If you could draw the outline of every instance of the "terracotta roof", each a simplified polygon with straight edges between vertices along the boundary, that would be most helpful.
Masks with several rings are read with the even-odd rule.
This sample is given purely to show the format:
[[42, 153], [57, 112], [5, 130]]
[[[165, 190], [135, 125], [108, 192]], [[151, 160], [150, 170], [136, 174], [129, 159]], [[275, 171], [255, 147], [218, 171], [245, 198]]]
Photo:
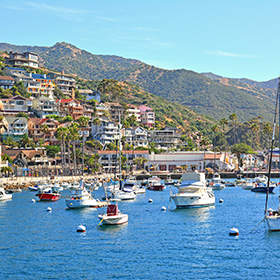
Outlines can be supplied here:
[[10, 76], [0, 76], [0, 80], [9, 80], [14, 81], [14, 79]]
[[[137, 150], [133, 151], [129, 150], [125, 151], [126, 150], [122, 150], [122, 153], [127, 154], [149, 154], [149, 151], [147, 150]], [[106, 151], [98, 151], [99, 154], [116, 154], [116, 151], [108, 150], [104, 150]]]
[[23, 154], [25, 154], [27, 157], [31, 159], [32, 158], [37, 154], [40, 154], [42, 157], [42, 153], [38, 151], [34, 150], [22, 150]]

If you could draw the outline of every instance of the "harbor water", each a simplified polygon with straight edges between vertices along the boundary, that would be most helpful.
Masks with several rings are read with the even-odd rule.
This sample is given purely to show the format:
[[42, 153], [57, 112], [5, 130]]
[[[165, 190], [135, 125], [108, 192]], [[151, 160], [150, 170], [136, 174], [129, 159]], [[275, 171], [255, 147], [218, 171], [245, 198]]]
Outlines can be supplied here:
[[[86, 209], [66, 210], [65, 199], [70, 191], [63, 191], [61, 199], [56, 202], [31, 202], [36, 193], [27, 191], [13, 194], [12, 201], [0, 202], [0, 279], [280, 279], [280, 233], [268, 233], [264, 223], [251, 232], [262, 220], [265, 202], [265, 194], [251, 192], [240, 187], [229, 187], [220, 191], [214, 191], [216, 199], [215, 206], [195, 209], [175, 209], [175, 204], [169, 202], [170, 189], [175, 193], [177, 188], [168, 186], [164, 191], [148, 191], [142, 195], [138, 195], [135, 201], [118, 203], [120, 211], [129, 215], [128, 223], [121, 226], [99, 226], [98, 214], [106, 212], [105, 208], [96, 209], [90, 208]], [[269, 195], [273, 207], [277, 207], [278, 187], [274, 193]], [[233, 227], [239, 228], [239, 237], [229, 236], [229, 230]], [[104, 196], [103, 189], [92, 192], [97, 199]], [[81, 224], [86, 227], [86, 232], [80, 233], [75, 230]], [[53, 208], [51, 212], [45, 211], [49, 207]], [[161, 211], [162, 206], [166, 207], [167, 211]], [[223, 199], [223, 203], [218, 202]], [[149, 203], [150, 198], [153, 202]]]

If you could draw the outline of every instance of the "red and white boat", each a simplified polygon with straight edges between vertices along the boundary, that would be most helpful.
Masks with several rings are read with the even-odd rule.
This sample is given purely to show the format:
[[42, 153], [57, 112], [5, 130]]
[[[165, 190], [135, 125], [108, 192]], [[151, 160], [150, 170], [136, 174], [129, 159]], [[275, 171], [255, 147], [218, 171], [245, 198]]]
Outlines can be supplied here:
[[61, 195], [56, 191], [51, 188], [46, 188], [41, 191], [39, 191], [36, 195], [39, 199], [39, 201], [57, 201]]
[[112, 204], [107, 206], [107, 213], [102, 215], [98, 215], [98, 217], [101, 221], [103, 225], [120, 225], [128, 222], [128, 215], [126, 214], [121, 213], [118, 209], [118, 205], [116, 204]]
[[149, 190], [162, 191], [165, 187], [163, 183], [162, 183], [160, 178], [156, 176], [152, 176], [152, 178], [148, 180], [148, 187], [147, 187]]

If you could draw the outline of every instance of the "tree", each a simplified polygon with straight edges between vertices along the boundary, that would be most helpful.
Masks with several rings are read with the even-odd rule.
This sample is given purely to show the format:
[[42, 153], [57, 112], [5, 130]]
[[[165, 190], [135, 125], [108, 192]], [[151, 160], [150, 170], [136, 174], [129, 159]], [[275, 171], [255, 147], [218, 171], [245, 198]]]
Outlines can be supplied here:
[[3, 141], [3, 145], [4, 144], [10, 147], [11, 148], [17, 147], [18, 145], [19, 144], [15, 141], [13, 139], [11, 136], [9, 136], [6, 138], [7, 139]]
[[76, 175], [77, 165], [76, 148], [76, 142], [80, 137], [80, 135], [78, 129], [78, 124], [76, 123], [71, 123], [70, 128], [69, 128], [72, 138], [73, 155], [74, 169], [74, 175]]
[[59, 141], [60, 139], [60, 145], [61, 157], [61, 161], [63, 174], [64, 174], [65, 164], [66, 166], [65, 152], [66, 154], [65, 147], [66, 130], [64, 127], [59, 127], [56, 132], [56, 137]]
[[226, 118], [222, 118], [219, 122], [219, 123], [222, 127], [223, 132], [224, 132], [225, 124], [226, 126], [228, 124], [228, 120]]
[[237, 130], [236, 132], [237, 126], [237, 120], [238, 118], [236, 114], [234, 113], [230, 115], [229, 118], [231, 120], [231, 124], [233, 128], [234, 132], [234, 138], [233, 142], [235, 145], [237, 141], [236, 140], [237, 135], [236, 134]]
[[100, 83], [97, 89], [99, 91], [103, 94], [104, 94], [108, 95], [110, 100], [114, 100], [119, 99], [122, 93], [122, 89], [121, 87], [116, 80], [112, 79], [103, 79]]
[[35, 146], [36, 146], [34, 141], [30, 138], [29, 138], [28, 134], [25, 133], [22, 138], [19, 142], [19, 146], [25, 148], [30, 147], [35, 148]]
[[46, 134], [49, 133], [49, 128], [45, 123], [41, 128], [41, 129], [44, 134], [43, 139], [44, 137], [44, 141], [46, 141]]
[[204, 164], [203, 162], [204, 168], [203, 167], [204, 171], [206, 167], [205, 160], [206, 146], [210, 144], [209, 143], [207, 139], [205, 138], [203, 138], [200, 143], [200, 145], [204, 146], [203, 147], [204, 155]]
[[89, 119], [86, 117], [83, 116], [79, 118], [78, 121], [82, 129], [82, 176], [84, 173], [84, 154], [85, 138], [85, 132], [84, 134], [85, 129], [88, 125], [88, 123]]

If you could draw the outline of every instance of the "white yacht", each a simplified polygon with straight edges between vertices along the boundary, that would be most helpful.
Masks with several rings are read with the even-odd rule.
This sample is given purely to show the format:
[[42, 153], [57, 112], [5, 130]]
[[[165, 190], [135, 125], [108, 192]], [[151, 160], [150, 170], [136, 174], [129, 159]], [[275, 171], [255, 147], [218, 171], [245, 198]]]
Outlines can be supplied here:
[[225, 188], [225, 184], [222, 181], [219, 174], [218, 173], [214, 173], [213, 177], [210, 183], [210, 187], [214, 190], [221, 190]]
[[76, 208], [93, 207], [97, 208], [98, 206], [97, 200], [93, 198], [90, 192], [89, 191], [88, 192], [81, 181], [80, 183], [80, 187], [72, 190], [71, 193], [70, 199], [67, 199], [66, 202], [66, 206], [71, 209]]
[[204, 173], [187, 173], [182, 175], [182, 181], [177, 194], [172, 194], [172, 190], [171, 192], [170, 199], [172, 199], [178, 208], [182, 208], [203, 207], [213, 205], [215, 202], [215, 197], [211, 189], [212, 188], [207, 188], [206, 184], [205, 175]]
[[107, 205], [107, 212], [104, 214], [98, 215], [98, 217], [101, 221], [103, 225], [120, 225], [128, 222], [128, 215], [126, 214], [121, 213], [118, 209], [118, 205], [117, 204]]
[[240, 185], [244, 190], [251, 190], [254, 186], [255, 185], [253, 181], [251, 180], [253, 179], [246, 178], [243, 184], [242, 182]]
[[12, 199], [12, 194], [6, 194], [5, 189], [2, 187], [0, 187], [0, 201], [8, 200]]

